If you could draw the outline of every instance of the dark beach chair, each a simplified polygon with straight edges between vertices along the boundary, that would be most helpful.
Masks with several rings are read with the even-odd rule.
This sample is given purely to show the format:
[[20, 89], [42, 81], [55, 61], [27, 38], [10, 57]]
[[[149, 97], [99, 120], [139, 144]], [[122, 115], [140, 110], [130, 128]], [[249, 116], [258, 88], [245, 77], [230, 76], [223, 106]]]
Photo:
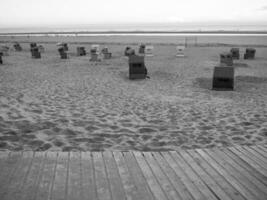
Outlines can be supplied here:
[[3, 52], [0, 52], [0, 64], [3, 64], [2, 55], [3, 57]]
[[231, 48], [230, 53], [232, 54], [232, 58], [235, 59], [239, 59], [240, 57], [239, 48]]
[[37, 59], [41, 58], [41, 54], [38, 47], [35, 47], [31, 48], [31, 50], [32, 58]]
[[85, 56], [86, 54], [86, 52], [85, 47], [77, 47], [77, 55], [80, 56]]
[[256, 50], [253, 48], [246, 48], [246, 51], [244, 55], [244, 59], [254, 59], [255, 57]]
[[233, 90], [234, 88], [234, 68], [232, 67], [225, 67], [219, 66], [221, 67], [215, 67], [214, 69], [213, 78], [212, 89], [215, 90]]
[[233, 61], [232, 54], [230, 53], [223, 53], [221, 54], [220, 55], [220, 63], [223, 64], [227, 65], [228, 66], [232, 66], [233, 65]]
[[133, 55], [129, 56], [129, 79], [145, 79], [147, 76], [147, 70], [144, 63], [144, 58], [145, 57], [136, 55]]
[[16, 42], [13, 46], [16, 51], [22, 51], [22, 48], [19, 43]]
[[141, 44], [139, 47], [139, 52], [138, 50], [139, 54], [145, 54], [145, 48], [146, 48], [145, 44]]
[[66, 52], [65, 51], [64, 47], [62, 46], [58, 48], [58, 51], [60, 55], [61, 59], [67, 59], [68, 57]]

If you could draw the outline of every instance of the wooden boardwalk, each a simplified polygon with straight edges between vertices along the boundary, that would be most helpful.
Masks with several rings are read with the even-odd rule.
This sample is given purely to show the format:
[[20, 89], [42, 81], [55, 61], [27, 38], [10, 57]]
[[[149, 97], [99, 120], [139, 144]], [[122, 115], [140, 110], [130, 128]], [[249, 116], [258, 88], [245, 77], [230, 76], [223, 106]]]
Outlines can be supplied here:
[[190, 199], [203, 200], [218, 199], [227, 200], [231, 199], [236, 200], [252, 200], [256, 199], [267, 200], [267, 146], [255, 146], [245, 147], [239, 147], [189, 150], [164, 152], [109, 152], [31, 152], [27, 151], [21, 152], [0, 152], [0, 200], [7, 200], [127, 200], [169, 200]]

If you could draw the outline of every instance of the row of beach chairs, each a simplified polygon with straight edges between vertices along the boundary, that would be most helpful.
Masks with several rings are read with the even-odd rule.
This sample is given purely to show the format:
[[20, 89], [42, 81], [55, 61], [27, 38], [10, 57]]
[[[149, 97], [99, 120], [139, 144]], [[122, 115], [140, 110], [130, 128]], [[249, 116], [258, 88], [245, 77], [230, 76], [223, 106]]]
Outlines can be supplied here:
[[[212, 88], [215, 90], [234, 90], [234, 73], [233, 60], [237, 60], [240, 59], [240, 53], [239, 48], [232, 48], [229, 52], [225, 52], [220, 54], [220, 66], [214, 67], [213, 76]], [[148, 77], [148, 71], [145, 65], [145, 56], [153, 56], [153, 46], [147, 46], [142, 43], [139, 47], [138, 52], [139, 55], [136, 55], [135, 50], [129, 46], [125, 48], [124, 55], [128, 57], [129, 71], [129, 79], [144, 79]], [[94, 61], [96, 62], [100, 61], [99, 57], [100, 53], [104, 55], [104, 59], [109, 59], [113, 56], [106, 46], [100, 51], [100, 45], [92, 45], [90, 51], [91, 56], [90, 61]], [[30, 50], [33, 58], [41, 58], [41, 52], [44, 52], [44, 48], [42, 46], [35, 43], [30, 43]], [[59, 54], [62, 59], [68, 58], [67, 52], [69, 49], [67, 43], [58, 43], [57, 45]], [[246, 48], [244, 55], [244, 59], [255, 59], [256, 50], [253, 48]], [[85, 47], [78, 46], [77, 49], [77, 56], [84, 56], [88, 53], [86, 53]], [[183, 52], [185, 47], [181, 46], [177, 46], [177, 56], [184, 56]], [[15, 43], [14, 47], [16, 51], [21, 51], [22, 49], [19, 43]], [[2, 51], [0, 54], [0, 64], [3, 64], [2, 57], [6, 51]]]

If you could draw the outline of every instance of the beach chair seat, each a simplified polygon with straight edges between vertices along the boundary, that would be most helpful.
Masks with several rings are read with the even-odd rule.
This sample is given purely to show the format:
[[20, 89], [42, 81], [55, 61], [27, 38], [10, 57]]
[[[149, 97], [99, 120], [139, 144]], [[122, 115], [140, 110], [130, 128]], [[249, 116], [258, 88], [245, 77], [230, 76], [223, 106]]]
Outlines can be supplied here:
[[108, 52], [103, 54], [104, 55], [104, 59], [111, 59], [112, 55], [112, 53]]
[[232, 66], [233, 65], [233, 61], [232, 54], [227, 52], [225, 53], [221, 53], [220, 56], [220, 63], [223, 64], [227, 65], [228, 66]]
[[102, 60], [98, 58], [98, 54], [96, 53], [91, 53], [91, 56], [90, 61], [93, 62], [99, 62]]
[[185, 52], [185, 46], [177, 46], [176, 49], [176, 57], [185, 57], [185, 55], [184, 50]]
[[100, 45], [96, 44], [92, 44], [91, 46], [90, 53], [94, 53], [99, 54], [100, 52]]
[[57, 45], [60, 49], [61, 47], [65, 50], [63, 51], [68, 51], [69, 50], [68, 45], [67, 43], [57, 43]]
[[104, 47], [101, 51], [102, 54], [109, 53], [108, 48], [106, 47]]
[[16, 52], [17, 51], [22, 51], [22, 48], [19, 43], [16, 42], [13, 46]]
[[231, 48], [230, 53], [232, 54], [232, 58], [235, 59], [239, 59], [240, 57], [239, 48]]
[[150, 57], [155, 55], [153, 55], [153, 51], [154, 47], [151, 45], [147, 45], [145, 48], [145, 56]]
[[219, 67], [215, 67], [214, 70], [213, 76], [212, 89], [215, 90], [233, 90], [234, 88], [234, 68], [232, 67], [226, 67], [221, 66]]
[[80, 56], [85, 56], [86, 54], [86, 52], [85, 47], [77, 47], [77, 55]]
[[129, 56], [129, 79], [145, 79], [147, 75], [147, 70], [144, 63], [144, 58], [145, 57], [136, 55], [133, 55]]
[[246, 48], [246, 51], [244, 55], [244, 59], [254, 59], [255, 57], [256, 50], [253, 48]]
[[67, 59], [68, 57], [66, 52], [65, 51], [64, 47], [62, 46], [58, 48], [58, 52], [59, 52], [61, 60], [62, 59]]
[[35, 47], [31, 48], [31, 50], [32, 58], [37, 59], [41, 58], [41, 53], [39, 52], [39, 48], [38, 47]]
[[126, 47], [124, 53], [124, 55], [128, 57], [134, 55], [135, 55], [135, 50], [130, 47]]
[[139, 47], [139, 49], [138, 53], [141, 54], [145, 54], [145, 50], [146, 46], [145, 44], [141, 44]]

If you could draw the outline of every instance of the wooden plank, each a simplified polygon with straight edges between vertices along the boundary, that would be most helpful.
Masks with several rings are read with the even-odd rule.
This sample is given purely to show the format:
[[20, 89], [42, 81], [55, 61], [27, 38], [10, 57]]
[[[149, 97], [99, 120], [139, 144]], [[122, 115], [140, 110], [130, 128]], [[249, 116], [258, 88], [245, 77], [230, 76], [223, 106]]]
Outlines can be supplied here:
[[[175, 192], [174, 194], [174, 191], [176, 190], [172, 190], [168, 191], [171, 193], [167, 194], [165, 189], [166, 189], [168, 183], [167, 182], [164, 178], [161, 171], [157, 169], [156, 168], [155, 163], [150, 163], [150, 165], [148, 165], [148, 162], [150, 161], [152, 162], [154, 161], [150, 158], [149, 157], [148, 153], [146, 153], [146, 158], [148, 158], [149, 161], [147, 161], [146, 160], [144, 156], [144, 153], [139, 152], [135, 152], [133, 153], [140, 167], [143, 172], [144, 176], [146, 179], [150, 188], [154, 195], [156, 199], [174, 199]], [[157, 171], [158, 174], [156, 176], [155, 171], [153, 174], [153, 169]], [[176, 192], [176, 198], [179, 198], [179, 195], [178, 197]], [[153, 168], [150, 167], [154, 164]], [[157, 180], [157, 176], [158, 178], [160, 180]]]
[[[229, 163], [230, 163], [232, 167], [233, 167], [245, 177], [253, 184], [259, 189], [267, 196], [267, 186], [259, 180], [254, 176], [254, 172], [251, 170], [247, 170], [246, 168], [239, 164], [238, 160], [235, 160], [233, 159], [227, 154], [222, 151], [220, 151], [220, 155]], [[261, 176], [261, 179], [265, 177], [266, 178], [265, 176]]]
[[124, 159], [124, 157], [121, 152], [113, 152], [113, 155], [116, 162], [121, 179], [124, 189], [126, 197], [126, 199], [133, 200], [138, 199], [142, 199], [139, 192], [138, 191], [137, 187], [134, 182], [134, 178], [132, 177], [130, 172]]
[[171, 183], [178, 193], [181, 199], [183, 199], [192, 200], [193, 198], [192, 196], [186, 187], [180, 179], [176, 174], [172, 168], [168, 165], [166, 161], [163, 157], [160, 152], [152, 152], [152, 154], [154, 158], [157, 162], [157, 163], [160, 167], [163, 172], [168, 178]]
[[90, 196], [90, 200], [97, 200], [97, 195], [95, 182], [95, 178], [94, 167], [91, 154], [89, 153], [91, 152], [81, 152], [81, 162], [82, 180], [82, 191], [83, 197], [84, 199], [88, 199]]
[[251, 193], [247, 191], [247, 188], [246, 188], [240, 183], [230, 174], [229, 173], [225, 168], [220, 165], [208, 154], [202, 149], [196, 149], [197, 153], [203, 157], [215, 170], [219, 173], [235, 188], [241, 193], [243, 197], [247, 197], [245, 198], [249, 200], [251, 199], [255, 199], [255, 195], [254, 197]]
[[254, 197], [254, 199], [260, 199], [264, 200], [265, 198], [265, 197], [264, 193], [255, 186], [251, 180], [250, 180], [240, 172], [241, 168], [237, 169], [232, 165], [235, 165], [235, 163], [230, 160], [228, 160], [222, 155], [221, 155], [220, 151], [216, 150], [217, 149], [210, 150], [206, 149], [205, 151], [218, 163], [227, 170], [229, 174], [237, 179]]
[[34, 155], [32, 163], [31, 168], [29, 171], [29, 173], [26, 180], [23, 185], [21, 189], [22, 193], [20, 197], [21, 200], [30, 200], [34, 199], [34, 195], [37, 189], [39, 189], [35, 186], [37, 186], [38, 178], [40, 172], [43, 165], [44, 157], [44, 152], [34, 152]]
[[148, 165], [149, 165], [155, 177], [168, 198], [169, 199], [173, 199], [175, 200], [182, 199], [178, 192], [177, 192], [175, 188], [171, 182], [168, 177], [164, 172], [151, 152], [144, 152], [143, 155], [144, 155]]
[[112, 197], [111, 196], [110, 188], [105, 168], [103, 159], [102, 154], [101, 152], [92, 152], [94, 164], [95, 176], [96, 186], [98, 199], [101, 200], [111, 200]]
[[175, 161], [180, 165], [187, 175], [194, 183], [206, 198], [207, 199], [216, 199], [216, 197], [200, 178], [192, 169], [190, 165], [182, 158], [178, 152], [171, 152], [171, 154]]
[[262, 174], [262, 175], [266, 175], [266, 170], [259, 165], [253, 160], [249, 157], [245, 155], [241, 152], [236, 149], [237, 148], [231, 147], [229, 148], [227, 148], [235, 154], [242, 159], [256, 170]]
[[194, 150], [188, 150], [187, 152], [191, 155], [195, 162], [204, 169], [221, 188], [232, 198], [230, 199], [239, 200], [245, 200], [245, 196], [244, 198], [224, 177], [219, 173], [205, 160]]
[[167, 162], [170, 167], [175, 171], [176, 175], [180, 178], [184, 185], [185, 185], [192, 195], [194, 199], [199, 200], [206, 200], [206, 198], [199, 190], [194, 183], [188, 176], [180, 165], [178, 165], [178, 164], [171, 155], [170, 152], [162, 152], [162, 154], [164, 158]]
[[39, 183], [38, 184], [38, 188], [35, 193], [34, 198], [34, 199], [39, 200], [45, 200], [50, 199], [53, 188], [54, 179], [56, 171], [57, 162], [57, 158], [58, 154], [55, 152], [47, 152], [45, 157], [44, 160], [44, 164], [42, 172]]
[[200, 165], [195, 161], [187, 151], [181, 151], [180, 154], [181, 156], [188, 164], [201, 179], [207, 186], [212, 192], [214, 195], [220, 199], [229, 200], [231, 200], [230, 196], [228, 196], [228, 194], [215, 182], [213, 177], [212, 177], [202, 169]]
[[138, 192], [142, 199], [146, 200], [146, 199], [150, 200], [155, 198], [146, 180], [142, 171], [135, 158], [131, 152], [123, 152], [123, 155], [127, 165], [128, 169], [129, 170], [134, 181], [136, 186], [137, 186]]
[[30, 169], [31, 169], [31, 165], [33, 156], [33, 152], [25, 151], [24, 153], [23, 151], [21, 162], [19, 162], [19, 165], [15, 172], [13, 176], [12, 176], [7, 189], [6, 191], [6, 195], [4, 195], [3, 194], [2, 199], [13, 200], [19, 199], [23, 191], [21, 189], [24, 184]]
[[0, 173], [0, 197], [5, 195], [3, 194], [6, 193], [8, 187], [12, 176], [14, 175], [17, 168], [18, 168], [22, 158], [22, 152], [11, 152], [9, 153], [3, 153], [7, 156], [5, 159], [4, 155], [1, 160]]
[[230, 150], [225, 148], [225, 149], [222, 150], [222, 151], [234, 160], [241, 166], [245, 169], [252, 175], [255, 177], [265, 185], [267, 186], [267, 177], [265, 176], [264, 176], [256, 170], [250, 165], [235, 154], [231, 151]]
[[83, 200], [82, 185], [81, 163], [81, 153], [79, 152], [70, 152], [69, 159], [68, 186], [68, 188], [67, 199], [72, 200], [76, 199]]
[[263, 156], [266, 160], [267, 158], [267, 152], [262, 149], [266, 149], [264, 147], [260, 146], [251, 146], [251, 148], [252, 148], [260, 154], [262, 155], [260, 156]]
[[121, 200], [125, 200], [126, 198], [126, 197], [123, 186], [121, 180], [116, 163], [113, 156], [112, 152], [103, 152], [103, 156], [105, 165], [107, 172], [109, 182], [112, 196], [112, 199]]
[[263, 168], [267, 169], [267, 159], [262, 156], [256, 151], [255, 151], [249, 147], [241, 146], [243, 147], [239, 147], [237, 148], [241, 151], [245, 151], [243, 152], [254, 158], [254, 160], [257, 160], [257, 163], [261, 165]]
[[54, 181], [53, 186], [53, 188], [51, 196], [51, 200], [65, 200], [67, 196], [68, 190], [68, 173], [69, 157], [69, 153], [67, 152], [59, 152], [58, 155], [57, 160], [57, 164], [56, 168]]

